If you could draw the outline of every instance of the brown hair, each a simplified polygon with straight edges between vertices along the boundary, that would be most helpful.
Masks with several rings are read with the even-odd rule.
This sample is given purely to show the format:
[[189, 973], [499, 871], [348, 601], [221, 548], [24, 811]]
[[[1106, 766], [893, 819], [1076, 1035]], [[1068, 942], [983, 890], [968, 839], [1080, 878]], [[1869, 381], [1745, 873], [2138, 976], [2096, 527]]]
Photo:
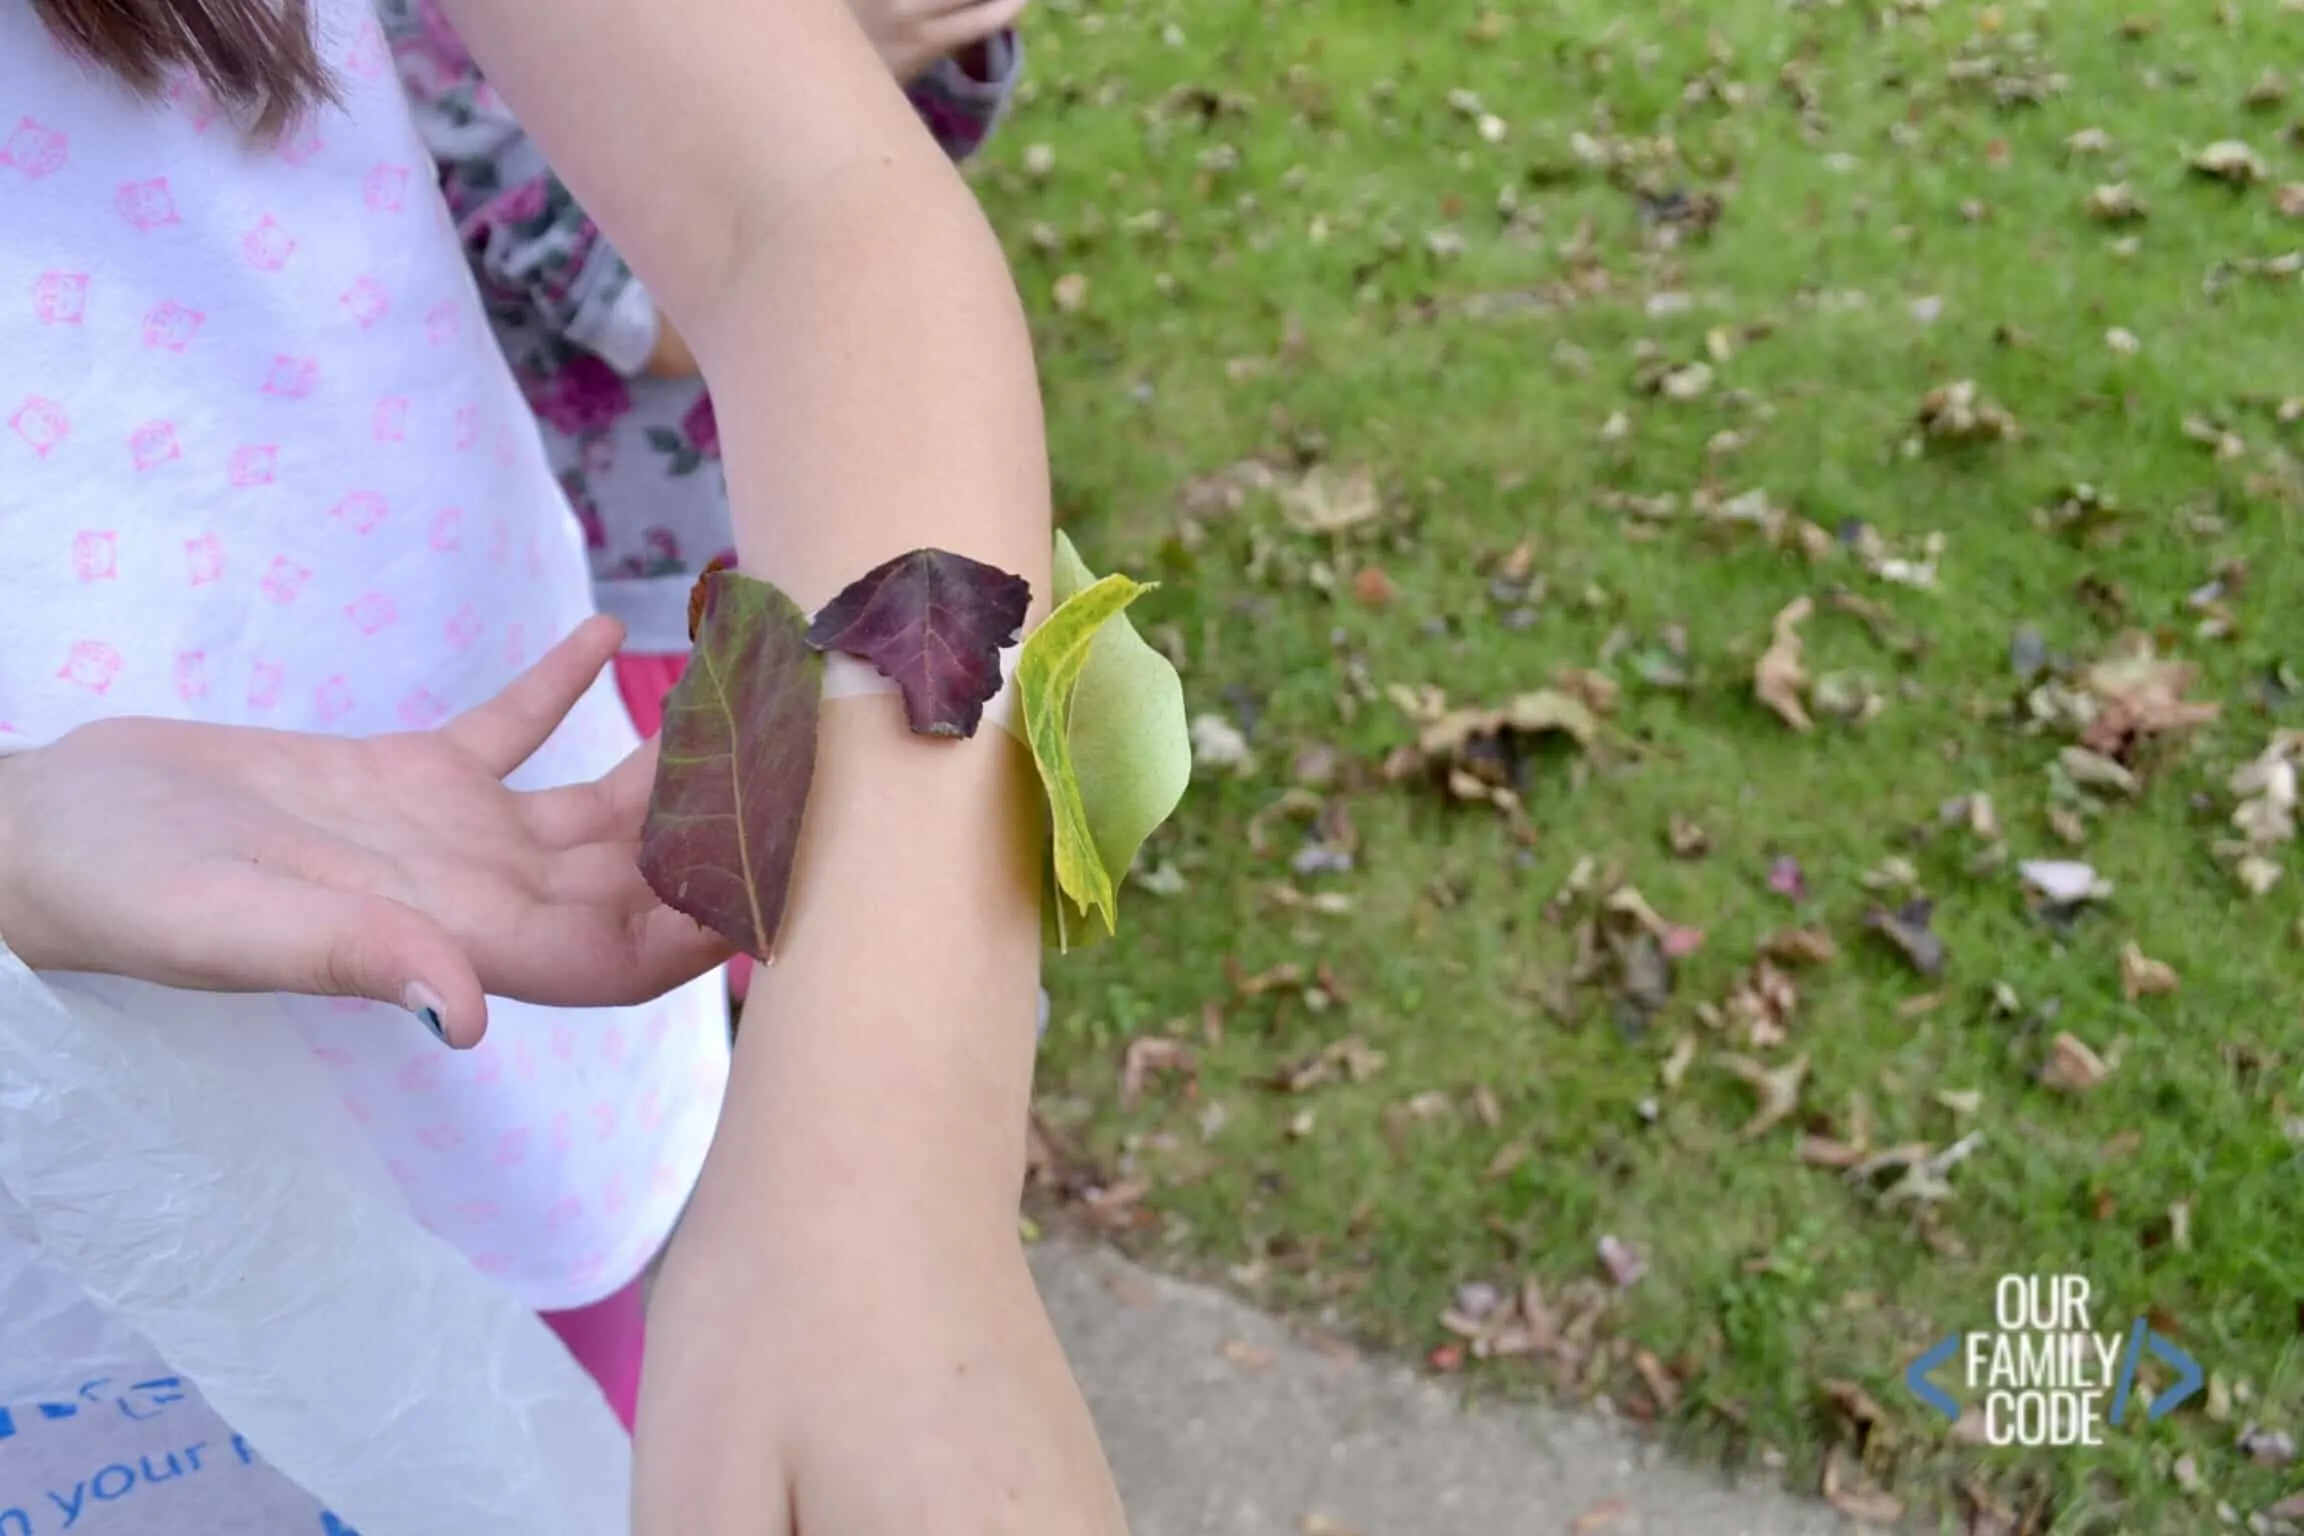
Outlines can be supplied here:
[[228, 111], [250, 124], [258, 138], [275, 139], [300, 112], [334, 96], [334, 81], [319, 55], [306, 0], [31, 0], [32, 8], [63, 45], [111, 71], [143, 95], [158, 94], [175, 68], [188, 67]]

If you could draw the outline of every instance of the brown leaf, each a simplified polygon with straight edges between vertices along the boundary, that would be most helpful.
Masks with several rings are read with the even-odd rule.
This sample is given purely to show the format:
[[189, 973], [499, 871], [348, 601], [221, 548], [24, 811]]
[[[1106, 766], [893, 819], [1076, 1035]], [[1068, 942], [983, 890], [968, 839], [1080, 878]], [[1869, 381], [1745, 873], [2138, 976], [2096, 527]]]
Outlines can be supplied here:
[[2088, 215], [2096, 221], [2108, 224], [2117, 224], [2143, 220], [2149, 213], [2148, 207], [2127, 182], [2119, 182], [2099, 186], [2090, 193], [2085, 204]]
[[1690, 860], [1704, 858], [1711, 850], [1711, 839], [1706, 830], [1689, 818], [1676, 814], [1671, 819], [1667, 837], [1668, 846], [1675, 857]]
[[2300, 1490], [2267, 1507], [2263, 1512], [2267, 1517], [2291, 1520], [2304, 1520], [2304, 1490]]
[[1823, 1384], [1822, 1391], [1827, 1402], [1858, 1431], [1868, 1433], [1887, 1424], [1889, 1420], [1885, 1410], [1860, 1384], [1846, 1380], [1831, 1380]]
[[1381, 567], [1370, 565], [1361, 567], [1353, 576], [1352, 588], [1355, 599], [1363, 606], [1372, 609], [1382, 609], [1391, 605], [1397, 595], [1395, 584]]
[[1804, 595], [1783, 608], [1774, 619], [1771, 643], [1755, 665], [1752, 682], [1755, 696], [1794, 729], [1805, 733], [1814, 726], [1803, 704], [1803, 693], [1809, 681], [1802, 662], [1802, 639], [1798, 628], [1813, 612], [1812, 600]]
[[2112, 1069], [2103, 1058], [2076, 1036], [2067, 1031], [2057, 1033], [2051, 1044], [2049, 1056], [2040, 1073], [2040, 1082], [2052, 1090], [2075, 1095], [2083, 1093], [2099, 1085], [2109, 1076]]
[[1130, 1041], [1124, 1049], [1120, 1093], [1121, 1108], [1131, 1108], [1139, 1101], [1151, 1075], [1179, 1072], [1189, 1076], [1196, 1071], [1196, 1055], [1190, 1046], [1171, 1037], [1140, 1036]]
[[2101, 706], [2079, 738], [2080, 747], [2121, 761], [2137, 740], [2191, 729], [2217, 719], [2221, 709], [2217, 704], [2186, 701], [2184, 695], [2197, 680], [2197, 667], [2158, 657], [2148, 636], [2125, 637], [2115, 653], [2089, 667], [2082, 684]]
[[2141, 792], [2141, 784], [2132, 772], [2110, 757], [2082, 746], [2066, 746], [2059, 754], [2058, 764], [2073, 783], [2085, 787], [2111, 789], [2133, 797]]
[[1613, 1282], [1620, 1288], [1629, 1288], [1645, 1275], [1647, 1268], [1646, 1260], [1634, 1246], [1612, 1234], [1599, 1238], [1597, 1251], [1601, 1264]]
[[1356, 1083], [1366, 1081], [1382, 1068], [1386, 1059], [1383, 1053], [1370, 1048], [1361, 1036], [1353, 1035], [1333, 1042], [1272, 1078], [1272, 1086], [1283, 1092], [1300, 1094], [1332, 1081], [1342, 1080]]
[[1375, 520], [1382, 513], [1382, 499], [1373, 474], [1365, 468], [1345, 472], [1323, 464], [1312, 469], [1293, 485], [1281, 488], [1280, 504], [1287, 521], [1300, 531], [1318, 534], [1339, 534]]
[[1490, 1179], [1502, 1178], [1526, 1162], [1532, 1154], [1532, 1147], [1524, 1140], [1516, 1140], [1501, 1147], [1491, 1158], [1484, 1171], [1484, 1176]]
[[2169, 964], [2147, 957], [2134, 940], [2129, 940], [2122, 948], [2119, 960], [2123, 997], [2131, 1003], [2143, 997], [2173, 993], [2179, 986], [2179, 976]]
[[1263, 1372], [1275, 1364], [1275, 1357], [1271, 1351], [1243, 1340], [1227, 1339], [1219, 1345], [1218, 1353], [1233, 1365], [1251, 1372]]
[[2265, 163], [2251, 147], [2241, 141], [2225, 140], [2209, 144], [2194, 156], [2191, 165], [2196, 174], [2237, 186], [2245, 186], [2265, 179], [2268, 173]]
[[1753, 1140], [1774, 1128], [1796, 1111], [1809, 1066], [1809, 1057], [1804, 1053], [1783, 1065], [1772, 1069], [1746, 1056], [1726, 1054], [1719, 1058], [1722, 1066], [1754, 1090], [1758, 1102], [1753, 1116], [1737, 1133], [1739, 1140]]
[[1660, 1412], [1668, 1414], [1677, 1410], [1681, 1397], [1681, 1387], [1651, 1351], [1639, 1348], [1634, 1354], [1634, 1367]]
[[1147, 1309], [1157, 1304], [1157, 1295], [1151, 1287], [1131, 1276], [1115, 1274], [1106, 1276], [1102, 1283], [1107, 1292], [1124, 1305], [1134, 1309]]
[[1616, 1524], [1633, 1511], [1628, 1501], [1620, 1497], [1611, 1497], [1589, 1508], [1575, 1518], [1570, 1525], [1571, 1536], [1592, 1536]]
[[1814, 1166], [1841, 1169], [1853, 1168], [1864, 1161], [1867, 1154], [1863, 1147], [1812, 1134], [1802, 1135], [1797, 1148], [1797, 1154], [1801, 1162]]
[[1821, 965], [1834, 960], [1838, 953], [1836, 944], [1823, 928], [1791, 928], [1776, 932], [1763, 941], [1760, 951], [1766, 958], [1790, 965]]
[[1924, 439], [1960, 444], [2013, 440], [2021, 435], [2016, 419], [2005, 409], [1984, 396], [1973, 380], [1958, 380], [1930, 391], [1922, 400], [1917, 421]]
[[1846, 1458], [1843, 1451], [1836, 1446], [1828, 1455], [1823, 1475], [1821, 1492], [1827, 1501], [1843, 1514], [1861, 1523], [1892, 1525], [1902, 1518], [1904, 1507], [1901, 1501], [1861, 1479], [1861, 1468], [1852, 1474], [1843, 1472]]

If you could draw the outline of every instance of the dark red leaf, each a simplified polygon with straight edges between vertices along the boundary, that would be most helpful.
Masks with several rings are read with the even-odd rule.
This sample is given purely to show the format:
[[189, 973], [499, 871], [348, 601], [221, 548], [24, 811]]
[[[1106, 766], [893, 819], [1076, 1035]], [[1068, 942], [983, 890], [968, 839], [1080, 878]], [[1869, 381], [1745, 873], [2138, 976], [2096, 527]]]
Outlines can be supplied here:
[[962, 556], [935, 549], [920, 549], [886, 562], [852, 584], [822, 609], [807, 629], [807, 643], [819, 650], [839, 650], [860, 658], [900, 685], [911, 729], [918, 734], [969, 737], [978, 728], [984, 704], [1000, 689], [999, 651], [1017, 636], [1030, 602], [1030, 585], [1025, 579]]
[[700, 578], [696, 647], [682, 678], [666, 699], [660, 756], [639, 854], [639, 869], [659, 898], [760, 960], [772, 959], [814, 767], [823, 661], [806, 643], [804, 615], [771, 585], [722, 569]]

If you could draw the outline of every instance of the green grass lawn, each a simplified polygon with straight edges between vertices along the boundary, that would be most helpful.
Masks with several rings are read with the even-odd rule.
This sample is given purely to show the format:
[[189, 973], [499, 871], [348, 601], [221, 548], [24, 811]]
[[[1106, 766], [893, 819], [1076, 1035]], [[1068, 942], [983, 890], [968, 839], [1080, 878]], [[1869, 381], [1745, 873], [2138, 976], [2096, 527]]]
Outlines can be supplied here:
[[[2267, 0], [2163, 7], [2156, 27], [2105, 4], [1470, 3], [1041, 0], [1029, 23], [1030, 89], [978, 176], [1034, 310], [1062, 517], [1094, 563], [1163, 580], [1138, 621], [1179, 659], [1193, 711], [1244, 732], [1253, 763], [1209, 761], [1126, 890], [1121, 941], [1056, 962], [1040, 1111], [1089, 1215], [1161, 1264], [1210, 1273], [1317, 1324], [1455, 1368], [1470, 1393], [1598, 1395], [1712, 1453], [1952, 1529], [2177, 1531], [2267, 1508], [2304, 1482], [2249, 1425], [2304, 1432], [2302, 873], [2251, 896], [2234, 864], [2231, 773], [2304, 717], [2284, 655], [2304, 661], [2297, 408], [2304, 384], [2298, 148], [2304, 10]], [[1903, 1390], [1904, 1364], [1947, 1331], [1991, 1326], [1994, 1280], [2009, 1270], [2086, 1274], [2107, 1332], [2146, 1312], [2212, 1373], [2211, 1391], [2090, 1451], [1978, 1448]], [[2090, 667], [2135, 632], [2192, 665], [2212, 722], [2091, 737], [2139, 779], [2138, 793], [2058, 782]], [[1429, 685], [1483, 709], [1544, 688], [1601, 711], [1597, 733], [1471, 740], [1455, 757], [1460, 789], [1512, 785], [1517, 808], [1454, 795], [1392, 691]], [[1534, 1280], [1558, 1337], [1531, 1353], [1467, 1351], [1441, 1321]], [[1754, 696], [1773, 616], [1804, 594], [1805, 733]], [[2073, 910], [2038, 910], [2016, 868], [2026, 859], [2085, 860], [2114, 890]], [[1924, 975], [1865, 913], [1930, 897], [1942, 971]], [[1923, 397], [1964, 380], [2016, 433], [1931, 434]], [[2243, 140], [2264, 176], [2239, 187], [2195, 171], [2198, 151]], [[1829, 937], [1829, 958], [1755, 963], [1791, 927]], [[2175, 990], [2123, 989], [2127, 945], [2174, 970]], [[1761, 1074], [1798, 1098], [1749, 1135]], [[1607, 1237], [1646, 1263], [1622, 1286], [1599, 1255]], [[1851, 1157], [1902, 1156], [1852, 1181]]]

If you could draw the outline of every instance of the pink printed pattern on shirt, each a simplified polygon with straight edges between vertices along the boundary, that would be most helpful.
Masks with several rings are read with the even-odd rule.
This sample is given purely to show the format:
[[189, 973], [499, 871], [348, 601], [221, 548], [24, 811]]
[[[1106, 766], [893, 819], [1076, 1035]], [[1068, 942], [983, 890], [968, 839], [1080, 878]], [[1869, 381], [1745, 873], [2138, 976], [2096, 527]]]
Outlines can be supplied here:
[[64, 324], [80, 325], [84, 318], [89, 279], [87, 274], [52, 270], [36, 277], [33, 288], [33, 306], [35, 315], [44, 325]]
[[128, 444], [135, 469], [140, 472], [151, 470], [161, 465], [182, 458], [182, 452], [174, 423], [162, 420], [145, 423], [130, 434]]
[[275, 444], [243, 445], [234, 450], [229, 461], [228, 474], [230, 484], [240, 489], [274, 484], [277, 472], [278, 449]]
[[9, 418], [10, 427], [43, 460], [71, 435], [71, 423], [62, 406], [53, 401], [37, 396], [26, 399]]
[[180, 223], [168, 177], [162, 176], [121, 183], [116, 193], [116, 207], [132, 229], [142, 232]]
[[0, 166], [12, 168], [26, 177], [35, 180], [43, 179], [62, 169], [68, 157], [69, 136], [26, 114], [0, 142]]
[[73, 541], [72, 562], [75, 574], [81, 582], [106, 581], [117, 578], [117, 534], [111, 530], [99, 531], [90, 530], [79, 533]]
[[[589, 609], [581, 555], [565, 529], [566, 504], [535, 456], [521, 399], [496, 352], [365, 0], [311, 0], [348, 112], [327, 108], [256, 153], [191, 76], [170, 80], [154, 108], [77, 69], [59, 69], [29, 8], [0, 4], [0, 204], [21, 203], [41, 239], [0, 286], [0, 531], [27, 531], [15, 568], [0, 562], [0, 738], [41, 743], [82, 721], [127, 712], [361, 736], [434, 729], [493, 694]], [[534, 1305], [579, 1303], [587, 1286], [622, 1283], [662, 1235], [699, 1160], [725, 1058], [712, 982], [683, 993], [677, 1031], [647, 1035], [639, 1015], [492, 1005], [491, 1050], [448, 1053], [405, 1013], [346, 999], [249, 1003], [289, 1009], [351, 1126], [373, 1141], [418, 1221], [465, 1245]], [[597, 777], [631, 744], [609, 686], [522, 771], [522, 788]]]
[[220, 580], [224, 574], [226, 561], [223, 544], [217, 535], [209, 532], [188, 541], [184, 544], [190, 585], [201, 586]]
[[206, 316], [198, 310], [173, 300], [165, 300], [146, 313], [143, 324], [144, 343], [149, 348], [166, 351], [180, 355], [188, 348], [204, 322]]
[[58, 677], [99, 696], [107, 693], [125, 664], [119, 652], [110, 642], [99, 640], [82, 640], [73, 643]]

